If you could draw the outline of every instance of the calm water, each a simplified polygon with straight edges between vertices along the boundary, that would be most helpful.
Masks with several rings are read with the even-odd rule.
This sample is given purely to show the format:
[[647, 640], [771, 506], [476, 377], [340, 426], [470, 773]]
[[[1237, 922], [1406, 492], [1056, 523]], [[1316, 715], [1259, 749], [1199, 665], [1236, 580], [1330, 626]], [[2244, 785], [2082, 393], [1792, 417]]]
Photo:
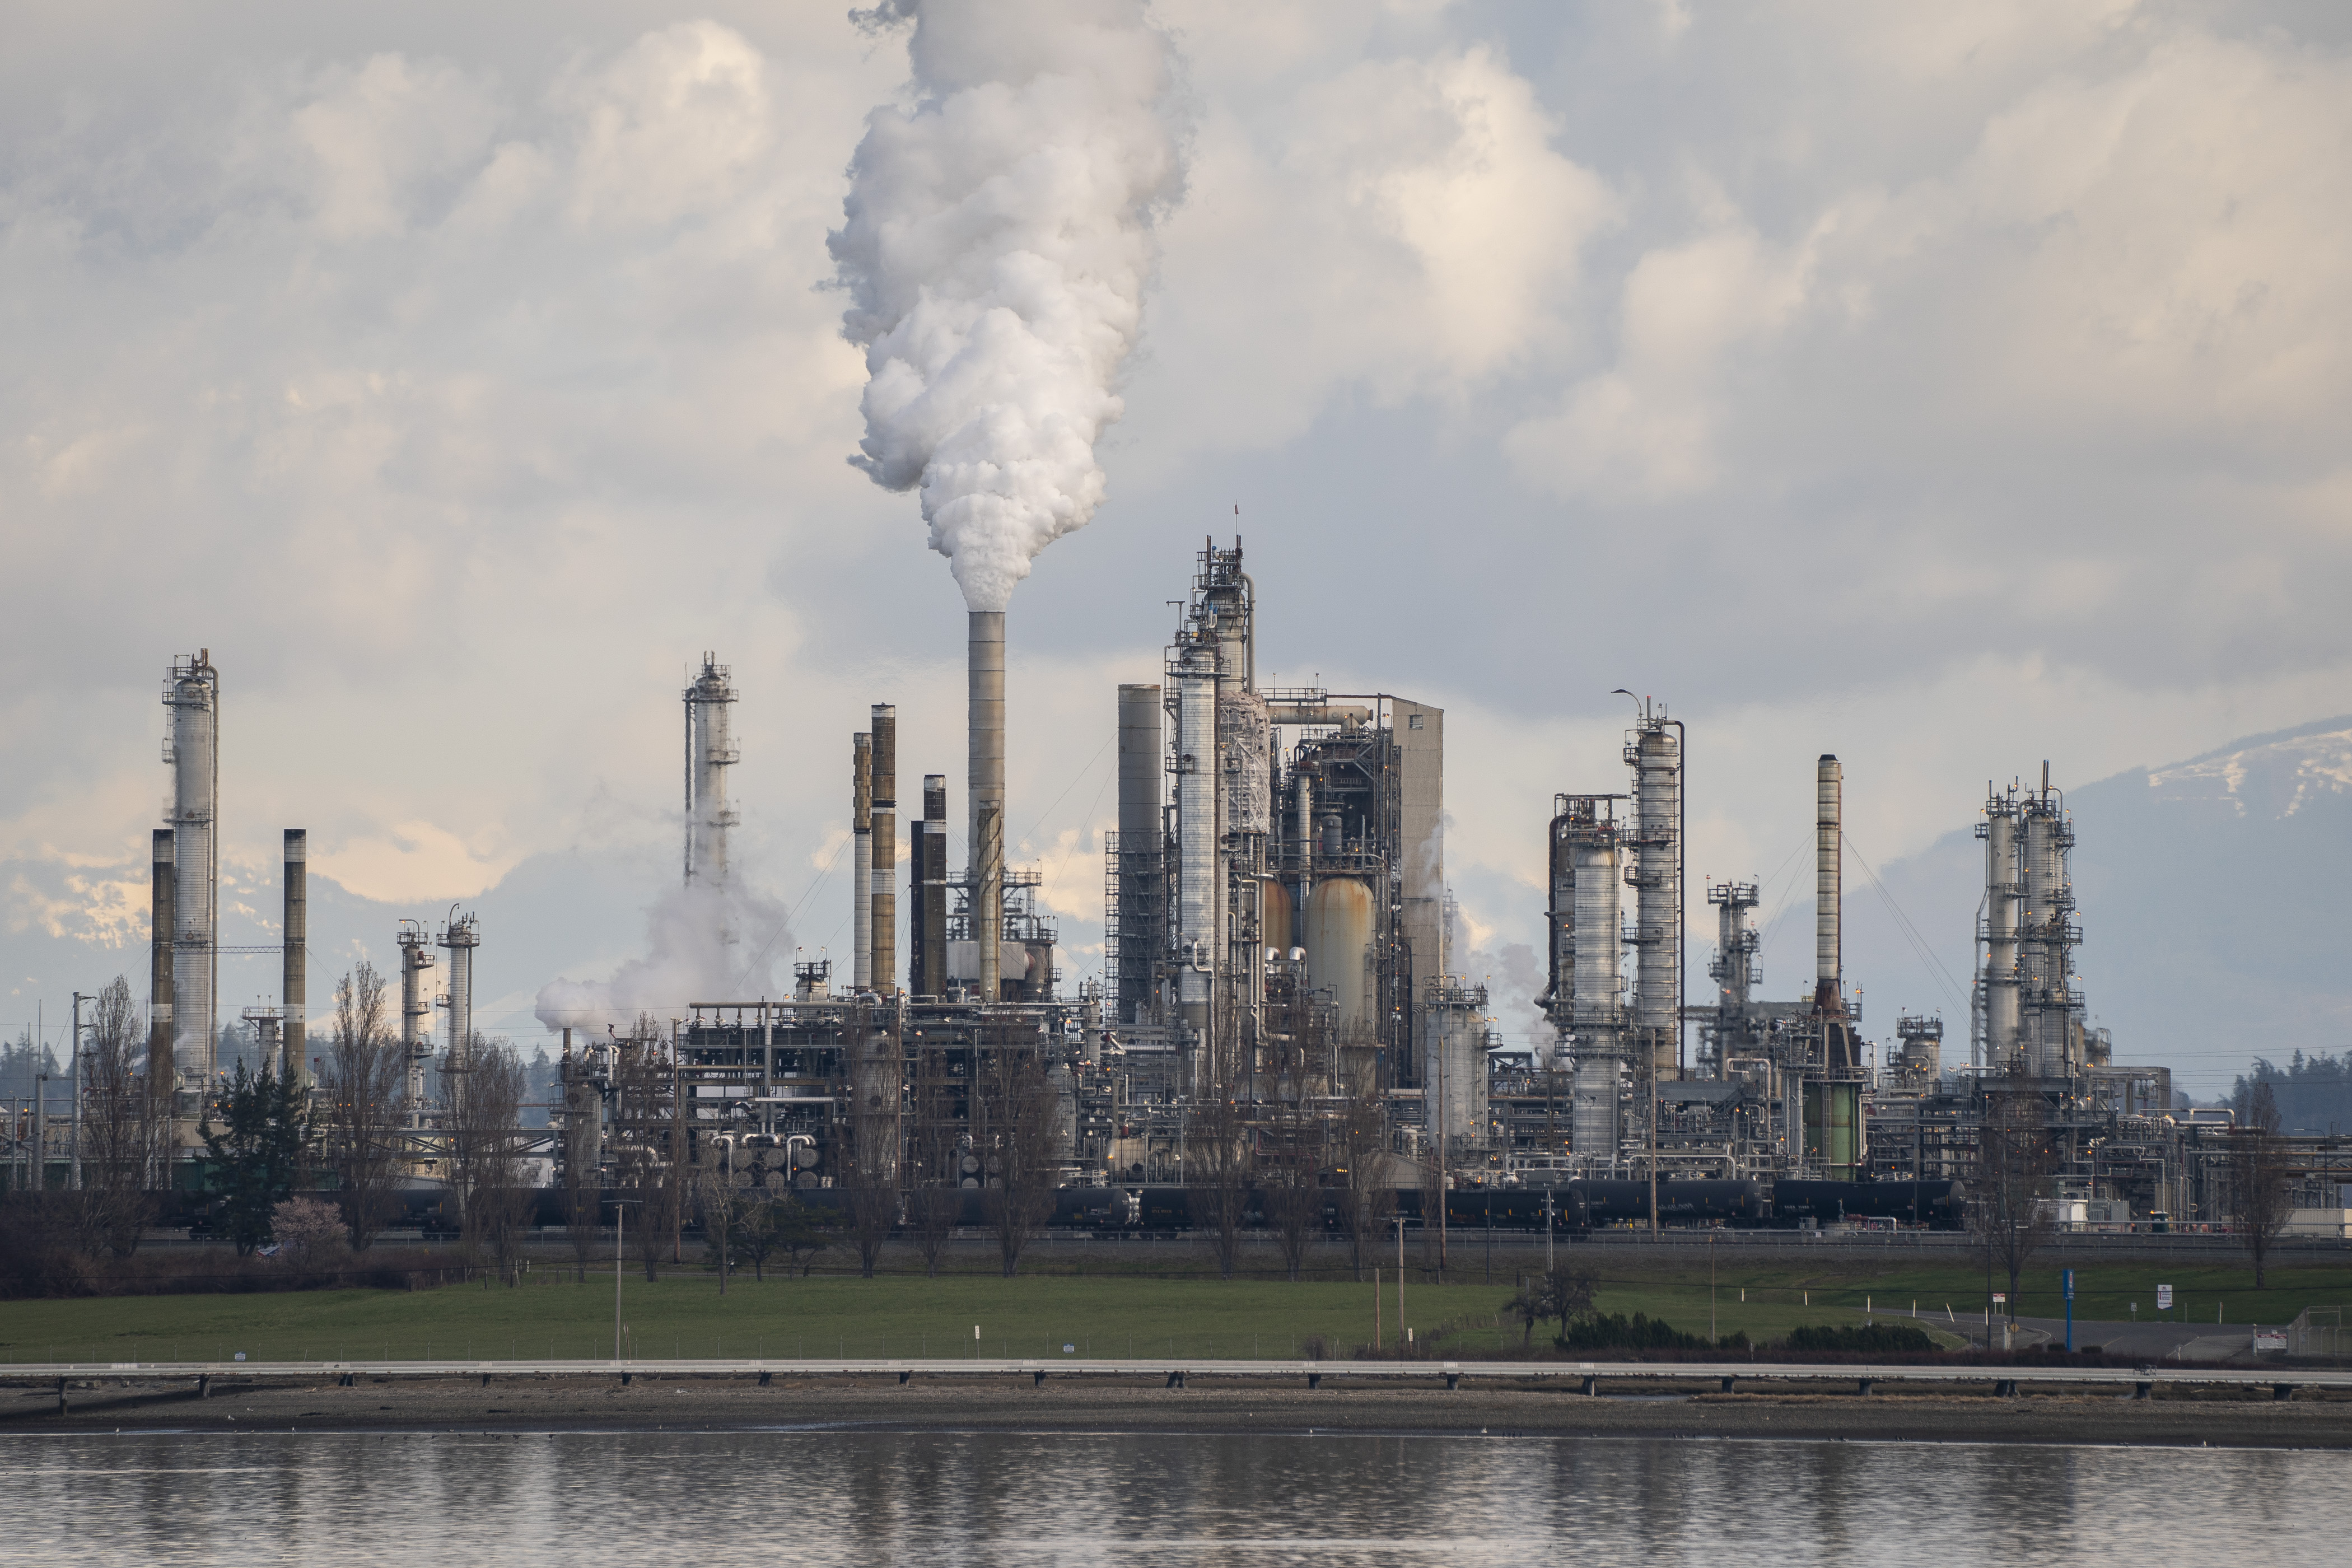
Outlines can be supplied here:
[[478, 1436], [209, 1436], [0, 1438], [0, 1562], [52, 1563], [499, 1564], [798, 1563], [1647, 1563], [2063, 1564], [2064, 1568], [2240, 1563], [2343, 1564], [2352, 1529], [2352, 1459], [2325, 1453], [1447, 1437], [789, 1434]]

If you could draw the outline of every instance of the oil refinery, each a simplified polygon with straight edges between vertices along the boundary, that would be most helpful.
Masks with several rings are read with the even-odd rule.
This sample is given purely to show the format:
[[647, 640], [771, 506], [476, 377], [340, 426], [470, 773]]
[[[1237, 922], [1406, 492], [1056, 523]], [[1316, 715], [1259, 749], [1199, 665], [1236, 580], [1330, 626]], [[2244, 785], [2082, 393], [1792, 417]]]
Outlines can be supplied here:
[[[589, 1035], [562, 1028], [559, 1100], [527, 1138], [550, 1213], [586, 1221], [616, 1194], [664, 1184], [892, 1195], [902, 1224], [917, 1194], [946, 1192], [967, 1220], [1023, 1169], [1038, 1174], [1040, 1217], [1121, 1225], [1192, 1225], [1203, 1187], [1236, 1187], [1255, 1225], [1272, 1188], [1324, 1192], [1323, 1223], [1345, 1226], [1349, 1193], [1377, 1192], [1408, 1213], [1442, 1216], [1433, 1193], [1472, 1194], [1517, 1224], [1821, 1226], [1864, 1219], [1943, 1228], [1962, 1225], [1988, 1118], [2027, 1115], [2054, 1153], [2042, 1184], [2076, 1224], [2150, 1231], [2213, 1224], [2230, 1214], [2226, 1128], [2178, 1104], [2166, 1068], [2118, 1063], [2077, 986], [2073, 819], [2050, 778], [1989, 788], [1978, 825], [1985, 863], [1964, 1060], [1940, 1016], [1905, 1014], [1874, 1043], [1843, 965], [1844, 773], [1832, 753], [1815, 765], [1813, 973], [1781, 998], [1764, 993], [1756, 881], [1707, 882], [1709, 1001], [1692, 1002], [1686, 761], [1696, 741], [1658, 700], [1634, 697], [1620, 794], [1560, 793], [1526, 815], [1527, 856], [1543, 866], [1546, 1040], [1506, 1044], [1483, 984], [1457, 970], [1444, 865], [1444, 710], [1401, 694], [1263, 683], [1255, 657], [1262, 601], [1238, 542], [1201, 549], [1155, 683], [1103, 693], [1116, 746], [1116, 830], [1104, 833], [1105, 940], [1100, 977], [1066, 984], [1039, 871], [1005, 863], [1005, 613], [969, 612], [965, 807], [951, 819], [948, 774], [925, 771], [901, 840], [898, 787], [907, 739], [888, 701], [847, 742], [852, 962], [801, 962], [790, 996], [709, 995]], [[218, 921], [217, 809], [222, 678], [206, 650], [172, 662], [163, 689], [173, 795], [152, 838], [150, 1060], [145, 1080], [184, 1189], [201, 1186], [199, 1125], [220, 1092], [219, 955]], [[431, 1078], [467, 1070], [482, 922], [458, 906], [397, 927], [400, 1159], [413, 1195], [445, 1183], [455, 1131]], [[740, 701], [730, 668], [707, 651], [683, 693], [683, 886], [727, 888]], [[280, 1001], [242, 1014], [280, 1075], [319, 1093], [308, 1048], [307, 833], [284, 830]], [[77, 1120], [41, 1105], [9, 1171], [13, 1183], [70, 1179]], [[2315, 1194], [2347, 1175], [2331, 1139], [2298, 1167]], [[728, 951], [752, 935], [721, 922], [704, 939]]]

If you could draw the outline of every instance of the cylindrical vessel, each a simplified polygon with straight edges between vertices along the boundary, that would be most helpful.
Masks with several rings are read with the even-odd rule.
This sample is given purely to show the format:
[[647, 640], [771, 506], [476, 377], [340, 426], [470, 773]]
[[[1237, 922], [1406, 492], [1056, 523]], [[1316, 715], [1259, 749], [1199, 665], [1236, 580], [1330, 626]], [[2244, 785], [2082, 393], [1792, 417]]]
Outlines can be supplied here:
[[1307, 984], [1310, 989], [1330, 993], [1341, 1038], [1369, 1038], [1375, 1022], [1371, 964], [1371, 944], [1374, 910], [1371, 892], [1363, 880], [1353, 877], [1328, 877], [1318, 881], [1309, 902], [1307, 920]]
[[970, 876], [972, 933], [978, 951], [981, 999], [991, 1004], [1001, 997], [1002, 896], [1004, 847], [1004, 611], [972, 611], [968, 616], [968, 787], [970, 794]]
[[173, 1065], [173, 949], [172, 936], [174, 915], [174, 830], [161, 827], [152, 831], [151, 878], [151, 1005], [147, 1069], [149, 1094], [159, 1108], [170, 1108], [177, 1081]]
[[473, 1039], [471, 1011], [475, 952], [479, 943], [478, 917], [468, 914], [450, 921], [438, 942], [448, 952], [447, 1033], [446, 1051], [452, 1063], [461, 1069], [469, 1059]]
[[925, 775], [923, 785], [923, 818], [913, 844], [915, 907], [910, 910], [910, 940], [912, 947], [908, 988], [922, 995], [945, 996], [948, 985], [947, 916], [948, 912], [947, 795], [945, 775]]
[[217, 892], [216, 814], [219, 678], [204, 649], [195, 658], [176, 664], [167, 702], [172, 711], [174, 795], [173, 826], [174, 838], [173, 1007], [176, 1054], [184, 1072], [208, 1085], [216, 1068]]
[[426, 950], [421, 927], [404, 921], [396, 937], [402, 959], [400, 1037], [404, 1068], [408, 1120], [411, 1126], [420, 1125], [425, 1098], [425, 1071], [430, 1054], [429, 1030], [425, 1023], [432, 1005], [424, 989], [424, 973], [435, 961]]
[[1635, 977], [1632, 1023], [1650, 1051], [1653, 1069], [1669, 1073], [1679, 1065], [1681, 982], [1680, 798], [1681, 749], [1676, 732], [1664, 719], [1645, 719], [1632, 750], [1634, 781]]
[[1208, 1024], [1212, 970], [1222, 952], [1221, 918], [1224, 902], [1222, 859], [1218, 848], [1215, 713], [1216, 681], [1213, 649], [1197, 644], [1181, 654], [1177, 673], [1177, 957], [1179, 964], [1178, 1002], [1184, 1023], [1198, 1031]]
[[1816, 921], [1816, 1010], [1824, 1014], [1842, 1011], [1842, 769], [1836, 755], [1822, 754], [1817, 766]]
[[2021, 825], [2022, 908], [2021, 913], [2021, 968], [2024, 1005], [2021, 1027], [2031, 1073], [2044, 1078], [2066, 1076], [2068, 1057], [2064, 927], [2063, 862], [2058, 843], [2058, 817], [2042, 799], [2029, 803]]
[[853, 994], [862, 994], [872, 986], [872, 800], [871, 787], [872, 740], [870, 734], [861, 733], [853, 736], [852, 891]]
[[2019, 938], [2021, 895], [2017, 821], [2013, 801], [1995, 795], [1988, 801], [1986, 832], [1987, 957], [1984, 982], [1988, 1067], [1999, 1071], [2009, 1071], [2021, 1047], [2021, 971]]
[[1262, 900], [1261, 927], [1265, 946], [1276, 951], [1277, 956], [1286, 958], [1288, 949], [1294, 945], [1301, 945], [1296, 934], [1297, 927], [1297, 910], [1288, 887], [1281, 881], [1269, 879], [1261, 883]]
[[896, 721], [894, 705], [874, 704], [871, 710], [872, 754], [871, 779], [871, 978], [874, 988], [884, 996], [898, 991], [896, 941], [897, 910]]
[[685, 881], [723, 884], [728, 875], [727, 830], [736, 819], [729, 805], [727, 769], [739, 759], [731, 739], [730, 709], [736, 699], [727, 668], [716, 666], [714, 654], [706, 651], [701, 670], [684, 692], [686, 724], [686, 811]]
[[306, 1048], [307, 990], [307, 832], [303, 829], [287, 829], [283, 831], [283, 879], [281, 1034], [283, 1062], [280, 1074], [307, 1087], [313, 1080]]
[[1118, 907], [1116, 1016], [1132, 1023], [1150, 1006], [1152, 977], [1167, 941], [1163, 888], [1163, 809], [1165, 768], [1161, 687], [1150, 684], [1121, 684], [1118, 689], [1118, 859], [1116, 870]]

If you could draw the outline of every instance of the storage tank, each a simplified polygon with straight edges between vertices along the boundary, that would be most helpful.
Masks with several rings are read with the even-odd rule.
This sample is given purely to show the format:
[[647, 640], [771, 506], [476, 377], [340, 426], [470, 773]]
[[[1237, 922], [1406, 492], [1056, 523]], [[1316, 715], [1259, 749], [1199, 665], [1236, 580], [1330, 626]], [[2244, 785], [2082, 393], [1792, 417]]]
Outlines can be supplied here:
[[1264, 947], [1282, 950], [1285, 955], [1293, 945], [1305, 945], [1297, 918], [1296, 909], [1288, 884], [1270, 879], [1260, 883], [1263, 900], [1261, 919], [1260, 942]]
[[1370, 890], [1360, 878], [1328, 878], [1317, 883], [1309, 901], [1307, 922], [1307, 981], [1310, 989], [1330, 992], [1342, 1034], [1368, 1030], [1374, 1016], [1370, 965], [1374, 905]]

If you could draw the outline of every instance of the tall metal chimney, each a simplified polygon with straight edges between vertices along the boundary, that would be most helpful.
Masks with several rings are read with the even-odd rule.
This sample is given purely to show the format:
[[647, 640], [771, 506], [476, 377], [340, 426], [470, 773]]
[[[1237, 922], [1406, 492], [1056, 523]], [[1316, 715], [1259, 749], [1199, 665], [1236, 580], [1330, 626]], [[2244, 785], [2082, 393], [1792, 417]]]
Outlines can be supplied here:
[[974, 610], [968, 616], [969, 734], [968, 763], [971, 822], [969, 880], [972, 932], [978, 949], [979, 994], [984, 1004], [1001, 999], [1001, 946], [1004, 845], [1004, 612]]
[[283, 831], [281, 1043], [285, 1065], [280, 1074], [308, 1088], [313, 1079], [306, 1052], [307, 979], [307, 830], [297, 828]]
[[896, 724], [894, 705], [874, 704], [871, 710], [872, 743], [871, 773], [871, 962], [873, 987], [886, 997], [898, 991], [896, 943]]
[[1815, 1012], [1824, 1015], [1842, 1013], [1842, 769], [1837, 756], [1823, 753], [1819, 759], [1817, 773], [1817, 888]]
[[147, 1067], [149, 1093], [160, 1113], [170, 1112], [176, 1085], [173, 1058], [173, 1010], [174, 829], [167, 827], [152, 831], [151, 885], [151, 1012]]
[[872, 735], [862, 732], [853, 736], [853, 994], [862, 994], [873, 984], [872, 960]]

